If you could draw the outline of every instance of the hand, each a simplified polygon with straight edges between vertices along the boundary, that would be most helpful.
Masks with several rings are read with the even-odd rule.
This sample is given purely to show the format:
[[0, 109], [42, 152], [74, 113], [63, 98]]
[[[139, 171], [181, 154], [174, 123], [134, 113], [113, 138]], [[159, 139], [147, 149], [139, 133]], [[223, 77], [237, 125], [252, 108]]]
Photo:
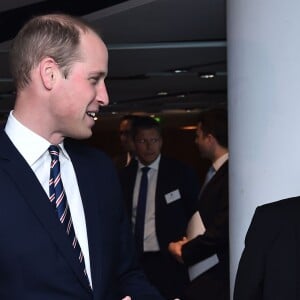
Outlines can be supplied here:
[[127, 296], [126, 297], [121, 300], [131, 300], [131, 297]]
[[182, 246], [188, 242], [188, 239], [185, 237], [183, 237], [183, 239], [176, 242], [173, 242], [169, 243], [168, 248], [169, 252], [173, 255], [176, 260], [181, 263], [184, 263], [182, 257]]

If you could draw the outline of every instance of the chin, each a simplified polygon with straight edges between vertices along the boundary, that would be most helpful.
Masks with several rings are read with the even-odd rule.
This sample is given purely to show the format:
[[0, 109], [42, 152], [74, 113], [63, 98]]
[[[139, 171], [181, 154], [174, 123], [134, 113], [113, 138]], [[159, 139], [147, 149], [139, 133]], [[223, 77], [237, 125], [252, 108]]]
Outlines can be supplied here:
[[76, 133], [69, 135], [69, 137], [74, 139], [81, 140], [90, 138], [92, 136], [92, 132], [91, 130], [87, 131], [89, 130], [85, 131], [77, 132]]

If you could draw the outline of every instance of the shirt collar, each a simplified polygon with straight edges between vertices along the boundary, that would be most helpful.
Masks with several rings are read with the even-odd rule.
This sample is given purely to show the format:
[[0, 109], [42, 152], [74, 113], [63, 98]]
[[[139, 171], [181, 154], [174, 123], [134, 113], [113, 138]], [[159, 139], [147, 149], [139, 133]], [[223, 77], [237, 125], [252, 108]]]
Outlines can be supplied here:
[[[161, 158], [161, 154], [159, 154], [159, 155], [154, 162], [153, 162], [149, 165], [147, 166], [152, 169], [158, 170], [159, 166], [160, 158]], [[143, 165], [139, 160], [138, 162], [138, 166], [139, 170], [143, 167], [145, 167], [145, 165]]]
[[[11, 110], [5, 127], [5, 131], [9, 137], [12, 142], [30, 166], [31, 166], [47, 151], [50, 145], [49, 141], [48, 141], [20, 123], [14, 116]], [[62, 151], [63, 155], [68, 159], [70, 159], [66, 151], [62, 142], [58, 145]], [[34, 144], [34, 147], [30, 146]]]
[[224, 154], [220, 157], [213, 163], [213, 168], [214, 166], [215, 171], [218, 171], [224, 163], [228, 160], [229, 156], [228, 152]]

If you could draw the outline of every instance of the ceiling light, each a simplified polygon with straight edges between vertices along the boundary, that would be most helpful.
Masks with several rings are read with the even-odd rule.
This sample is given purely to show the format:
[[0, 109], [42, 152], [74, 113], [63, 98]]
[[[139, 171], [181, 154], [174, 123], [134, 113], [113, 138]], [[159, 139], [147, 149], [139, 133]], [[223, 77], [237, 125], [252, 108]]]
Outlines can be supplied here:
[[165, 91], [161, 91], [156, 94], [159, 96], [164, 96], [168, 95], [168, 92]]
[[187, 125], [189, 126], [183, 126], [179, 128], [182, 130], [196, 130], [197, 128], [197, 126], [191, 125]]
[[188, 71], [186, 70], [176, 69], [178, 70], [174, 70], [174, 73], [178, 74], [182, 73], [186, 73]]
[[211, 73], [206, 73], [208, 74], [199, 74], [199, 77], [203, 79], [211, 79], [215, 77], [215, 75]]

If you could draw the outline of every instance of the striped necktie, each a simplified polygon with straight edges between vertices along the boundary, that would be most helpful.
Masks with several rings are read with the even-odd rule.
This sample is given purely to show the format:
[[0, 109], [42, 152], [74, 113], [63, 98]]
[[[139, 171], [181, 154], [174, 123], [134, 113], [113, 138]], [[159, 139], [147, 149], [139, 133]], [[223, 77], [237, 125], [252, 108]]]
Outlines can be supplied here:
[[56, 210], [60, 223], [64, 226], [65, 230], [71, 241], [72, 247], [73, 247], [86, 278], [88, 279], [86, 270], [85, 266], [84, 257], [82, 252], [78, 241], [76, 237], [73, 225], [70, 210], [67, 201], [61, 177], [60, 169], [59, 154], [59, 149], [56, 145], [52, 145], [48, 148], [51, 158], [50, 172], [49, 189], [49, 199], [53, 206]]

